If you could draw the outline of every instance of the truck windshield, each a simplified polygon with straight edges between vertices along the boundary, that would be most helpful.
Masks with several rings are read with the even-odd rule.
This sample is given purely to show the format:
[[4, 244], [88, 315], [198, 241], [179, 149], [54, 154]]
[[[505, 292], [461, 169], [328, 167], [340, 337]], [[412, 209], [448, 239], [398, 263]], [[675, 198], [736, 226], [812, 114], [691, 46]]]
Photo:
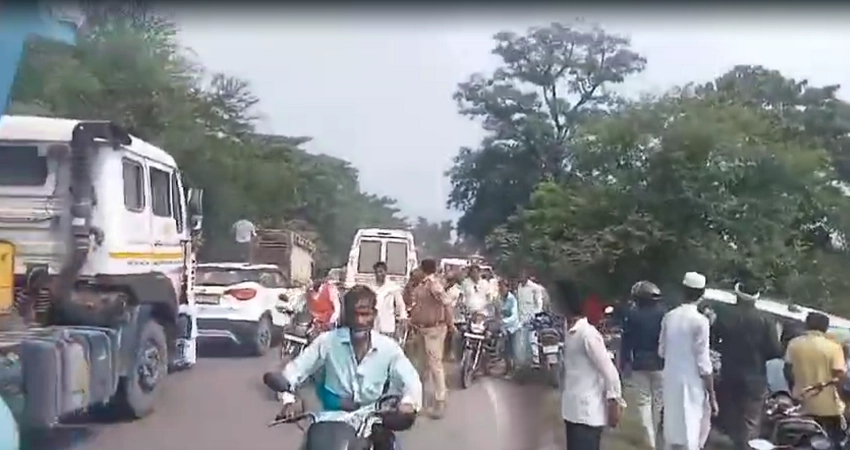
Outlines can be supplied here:
[[0, 145], [0, 186], [43, 186], [47, 180], [48, 174], [48, 170], [47, 157], [39, 155], [39, 150], [37, 146], [18, 145]]
[[227, 286], [244, 282], [255, 282], [260, 283], [271, 272], [259, 270], [218, 268], [207, 267], [205, 268], [198, 268], [196, 275], [196, 284], [207, 286]]
[[387, 247], [386, 252], [387, 259], [386, 261], [388, 274], [406, 276], [407, 272], [408, 246], [406, 241], [387, 241], [386, 244]]

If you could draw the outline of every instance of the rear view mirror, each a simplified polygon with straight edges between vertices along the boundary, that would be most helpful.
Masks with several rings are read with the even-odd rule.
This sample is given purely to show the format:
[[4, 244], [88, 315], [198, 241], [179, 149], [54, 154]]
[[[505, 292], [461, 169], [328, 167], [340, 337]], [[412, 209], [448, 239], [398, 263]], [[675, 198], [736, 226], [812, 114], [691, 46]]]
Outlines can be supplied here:
[[203, 189], [193, 188], [189, 188], [187, 195], [187, 205], [191, 216], [203, 216]]

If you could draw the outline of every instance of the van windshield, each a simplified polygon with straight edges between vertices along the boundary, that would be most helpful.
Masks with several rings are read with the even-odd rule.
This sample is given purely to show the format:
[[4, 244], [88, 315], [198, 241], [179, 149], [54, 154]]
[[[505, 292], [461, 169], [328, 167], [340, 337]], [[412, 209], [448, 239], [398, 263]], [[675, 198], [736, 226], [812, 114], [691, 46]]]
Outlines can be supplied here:
[[407, 276], [408, 247], [407, 242], [397, 241], [386, 241], [387, 248], [386, 252], [387, 258], [387, 271], [389, 275], [394, 275]]
[[359, 245], [359, 253], [357, 271], [359, 273], [372, 273], [374, 264], [381, 260], [381, 241], [373, 240], [362, 240]]

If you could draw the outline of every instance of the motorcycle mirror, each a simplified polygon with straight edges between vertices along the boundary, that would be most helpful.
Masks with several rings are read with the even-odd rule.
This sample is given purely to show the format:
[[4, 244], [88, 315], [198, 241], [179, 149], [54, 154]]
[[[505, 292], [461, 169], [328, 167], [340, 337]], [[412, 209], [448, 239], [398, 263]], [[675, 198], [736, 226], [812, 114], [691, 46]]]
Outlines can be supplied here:
[[755, 439], [748, 441], [748, 445], [751, 449], [756, 450], [773, 450], [777, 448], [775, 445], [768, 441], [763, 439]]
[[276, 392], [285, 392], [289, 391], [289, 385], [287, 381], [281, 373], [273, 372], [266, 372], [263, 376], [263, 383], [272, 390]]

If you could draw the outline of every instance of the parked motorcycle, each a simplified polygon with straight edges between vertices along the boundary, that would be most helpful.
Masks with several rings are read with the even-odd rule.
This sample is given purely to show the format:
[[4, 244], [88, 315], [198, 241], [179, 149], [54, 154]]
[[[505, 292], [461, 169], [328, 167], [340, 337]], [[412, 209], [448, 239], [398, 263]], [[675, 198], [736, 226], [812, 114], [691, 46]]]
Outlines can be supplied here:
[[[352, 412], [331, 411], [327, 412], [308, 412], [287, 418], [277, 416], [267, 427], [272, 427], [283, 424], [298, 424], [301, 429], [300, 423], [306, 421], [311, 422], [305, 432], [305, 442], [300, 448], [306, 450], [321, 450], [340, 449], [363, 450], [400, 450], [399, 444], [393, 432], [383, 425], [383, 417], [388, 413], [396, 412], [402, 396], [394, 395], [384, 395], [374, 403]], [[269, 385], [273, 390], [282, 393], [278, 386]]]
[[[768, 397], [764, 404], [764, 422], [761, 433], [761, 439], [749, 441], [749, 446], [755, 450], [788, 449], [835, 450], [833, 444], [824, 428], [816, 421], [802, 411], [800, 403], [785, 392], [778, 392]], [[817, 394], [825, 388], [835, 384], [838, 380], [833, 380], [828, 382], [815, 384], [803, 390], [801, 396], [806, 397]]]
[[600, 332], [603, 337], [609, 357], [614, 362], [616, 367], [620, 367], [620, 351], [622, 339], [622, 325], [614, 316], [614, 306], [607, 306], [604, 310], [604, 317], [600, 326]]
[[498, 320], [494, 318], [489, 318], [483, 314], [473, 313], [471, 318], [461, 327], [462, 337], [462, 351], [460, 368], [461, 372], [461, 385], [463, 389], [469, 388], [481, 369], [488, 376], [490, 372], [490, 366], [502, 359], [504, 344], [502, 338], [501, 326]]
[[559, 319], [551, 313], [542, 312], [536, 314], [531, 320], [531, 324], [532, 367], [543, 372], [552, 387], [560, 388], [563, 372], [564, 363], [563, 358], [563, 334]]

